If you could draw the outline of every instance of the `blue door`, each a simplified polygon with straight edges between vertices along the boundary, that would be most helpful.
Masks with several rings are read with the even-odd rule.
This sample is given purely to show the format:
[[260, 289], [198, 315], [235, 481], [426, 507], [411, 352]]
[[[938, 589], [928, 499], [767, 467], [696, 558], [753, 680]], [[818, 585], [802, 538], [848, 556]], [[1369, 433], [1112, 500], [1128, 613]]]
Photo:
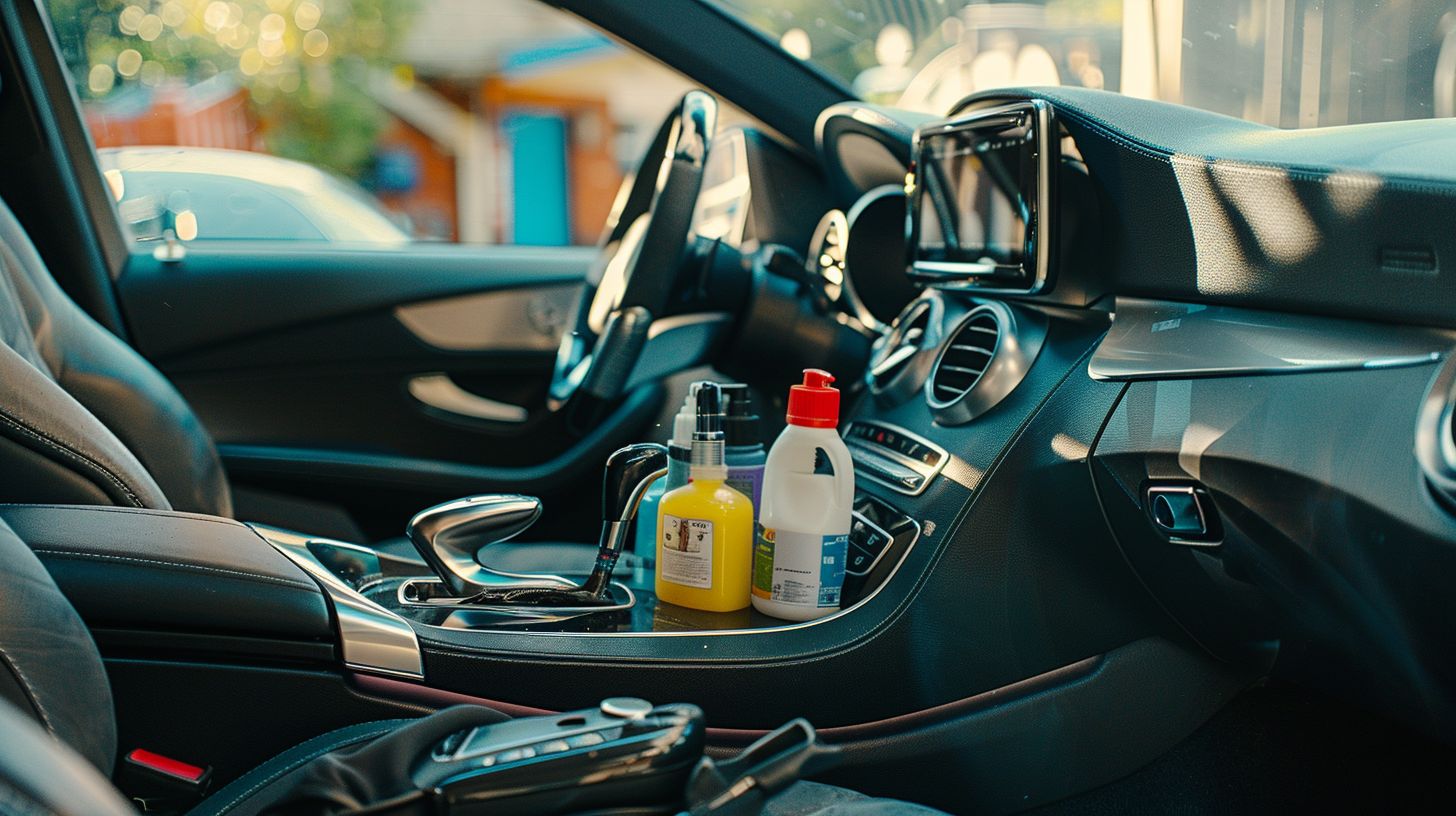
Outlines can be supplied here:
[[567, 156], [567, 125], [564, 117], [548, 113], [516, 112], [505, 116], [504, 129], [511, 153], [513, 244], [562, 246], [570, 244], [570, 225]]

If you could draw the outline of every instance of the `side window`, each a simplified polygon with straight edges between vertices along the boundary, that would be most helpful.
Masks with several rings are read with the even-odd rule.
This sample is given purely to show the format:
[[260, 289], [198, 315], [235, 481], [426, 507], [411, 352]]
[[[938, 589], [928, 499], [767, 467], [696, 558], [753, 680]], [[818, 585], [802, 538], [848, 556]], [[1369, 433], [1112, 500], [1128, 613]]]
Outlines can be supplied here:
[[691, 85], [684, 78], [559, 11], [531, 0], [45, 0], [107, 180], [132, 238], [145, 243], [172, 234], [185, 241], [302, 241], [384, 245], [433, 240], [478, 244], [586, 245], [596, 241], [624, 172], [636, 161], [671, 103]]

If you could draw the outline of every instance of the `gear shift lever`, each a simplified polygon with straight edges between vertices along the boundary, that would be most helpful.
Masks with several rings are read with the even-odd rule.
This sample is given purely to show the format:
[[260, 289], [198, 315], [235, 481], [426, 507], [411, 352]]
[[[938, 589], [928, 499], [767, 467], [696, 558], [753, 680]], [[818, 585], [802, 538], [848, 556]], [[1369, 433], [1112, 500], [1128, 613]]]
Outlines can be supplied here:
[[608, 457], [603, 484], [603, 508], [604, 518], [597, 559], [592, 573], [580, 588], [598, 598], [606, 591], [613, 571], [629, 537], [632, 519], [636, 516], [642, 498], [649, 486], [666, 473], [667, 451], [665, 446], [653, 443], [642, 443], [621, 448]]
[[484, 568], [475, 557], [483, 547], [507, 540], [522, 532], [538, 519], [543, 509], [538, 498], [520, 495], [478, 495], [451, 501], [428, 508], [415, 515], [407, 525], [406, 534], [427, 564], [457, 596], [467, 596], [491, 590], [502, 590], [525, 586], [553, 585], [559, 588], [572, 588], [574, 584], [560, 576], [505, 573]]
[[[666, 473], [667, 451], [661, 444], [645, 443], [621, 448], [608, 458], [603, 485], [604, 519], [597, 557], [592, 572], [579, 586], [559, 576], [504, 573], [482, 567], [475, 556], [482, 547], [508, 539], [528, 528], [542, 513], [538, 498], [516, 495], [482, 495], [449, 502], [424, 510], [412, 519], [406, 532], [426, 562], [458, 596], [477, 604], [547, 606], [599, 606], [608, 593], [612, 573], [629, 537], [630, 527], [646, 488]], [[487, 544], [478, 544], [483, 535]]]

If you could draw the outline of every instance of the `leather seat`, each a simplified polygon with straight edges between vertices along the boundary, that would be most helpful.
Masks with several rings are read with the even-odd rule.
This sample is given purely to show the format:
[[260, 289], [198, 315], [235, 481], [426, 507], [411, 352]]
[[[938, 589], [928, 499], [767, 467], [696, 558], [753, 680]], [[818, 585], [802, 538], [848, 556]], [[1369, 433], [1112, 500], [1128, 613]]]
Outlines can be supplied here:
[[0, 502], [103, 504], [232, 516], [232, 499], [217, 450], [208, 432], [177, 390], [151, 364], [83, 312], [57, 285], [17, 219], [4, 203], [0, 201], [0, 385]]

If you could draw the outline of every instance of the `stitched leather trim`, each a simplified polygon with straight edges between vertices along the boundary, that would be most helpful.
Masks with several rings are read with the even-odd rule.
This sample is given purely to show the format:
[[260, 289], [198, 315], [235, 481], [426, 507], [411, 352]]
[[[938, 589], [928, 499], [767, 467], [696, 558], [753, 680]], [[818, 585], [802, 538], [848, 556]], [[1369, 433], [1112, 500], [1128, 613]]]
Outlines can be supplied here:
[[182, 571], [200, 572], [223, 575], [234, 579], [279, 585], [317, 592], [317, 586], [300, 581], [238, 570], [189, 563], [103, 553], [48, 548], [44, 547], [31, 547], [37, 555], [86, 560], [99, 560], [141, 564]]
[[80, 512], [102, 512], [152, 516], [166, 518], [179, 518], [237, 527], [248, 527], [248, 525], [233, 519], [195, 512], [142, 507], [142, 508], [82, 505], [60, 503], [0, 502], [0, 507], [8, 506], [45, 509], [50, 508], [61, 510]]
[[7, 424], [23, 435], [61, 455], [83, 465], [109, 482], [120, 491], [133, 506], [140, 508], [146, 507], [135, 492], [131, 490], [119, 476], [101, 464], [73, 449], [64, 443], [45, 433], [30, 427], [7, 412], [0, 410], [0, 422]]
[[0, 661], [15, 678], [25, 693], [27, 698], [42, 724], [51, 735], [56, 736], [57, 732], [50, 719], [33, 686], [19, 667], [20, 666], [0, 647]]

